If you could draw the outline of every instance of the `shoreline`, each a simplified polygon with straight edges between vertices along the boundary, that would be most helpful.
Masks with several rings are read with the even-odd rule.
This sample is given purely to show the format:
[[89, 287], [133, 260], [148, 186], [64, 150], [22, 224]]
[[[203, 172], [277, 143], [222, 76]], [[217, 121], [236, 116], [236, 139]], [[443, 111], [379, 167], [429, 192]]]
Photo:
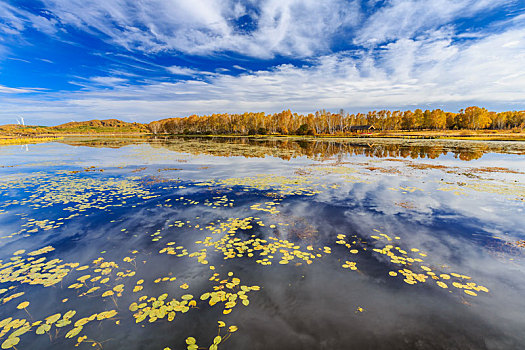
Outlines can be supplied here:
[[420, 131], [394, 132], [376, 132], [363, 134], [347, 135], [288, 135], [276, 134], [266, 135], [212, 134], [171, 134], [165, 133], [159, 134], [134, 132], [132, 133], [65, 133], [39, 134], [19, 136], [9, 135], [0, 135], [0, 144], [22, 144], [36, 142], [44, 142], [58, 140], [68, 137], [75, 138], [85, 137], [102, 138], [132, 138], [136, 137], [141, 138], [244, 138], [267, 139], [269, 138], [297, 140], [319, 140], [342, 139], [355, 140], [378, 139], [432, 140], [501, 141], [525, 142], [525, 131], [517, 132], [486, 132], [470, 130], [455, 131], [447, 132]]

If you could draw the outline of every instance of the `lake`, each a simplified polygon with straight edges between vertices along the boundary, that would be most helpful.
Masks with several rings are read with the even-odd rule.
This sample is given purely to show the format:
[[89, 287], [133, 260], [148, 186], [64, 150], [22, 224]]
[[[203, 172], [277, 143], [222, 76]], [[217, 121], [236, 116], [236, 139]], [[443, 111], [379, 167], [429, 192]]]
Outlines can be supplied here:
[[523, 349], [525, 338], [525, 144], [517, 142], [492, 142], [386, 139], [233, 138], [76, 138], [25, 146], [0, 146], [0, 341], [3, 349], [63, 349], [67, 348], [118, 349]]

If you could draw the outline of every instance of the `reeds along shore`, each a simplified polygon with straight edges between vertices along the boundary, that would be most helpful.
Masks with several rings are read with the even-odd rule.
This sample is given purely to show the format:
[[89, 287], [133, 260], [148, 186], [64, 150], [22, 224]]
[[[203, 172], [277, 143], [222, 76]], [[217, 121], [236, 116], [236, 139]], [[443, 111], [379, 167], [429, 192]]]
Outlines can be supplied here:
[[24, 144], [28, 144], [46, 142], [55, 141], [63, 138], [61, 137], [14, 137], [12, 138], [0, 138], [0, 145], [7, 145]]

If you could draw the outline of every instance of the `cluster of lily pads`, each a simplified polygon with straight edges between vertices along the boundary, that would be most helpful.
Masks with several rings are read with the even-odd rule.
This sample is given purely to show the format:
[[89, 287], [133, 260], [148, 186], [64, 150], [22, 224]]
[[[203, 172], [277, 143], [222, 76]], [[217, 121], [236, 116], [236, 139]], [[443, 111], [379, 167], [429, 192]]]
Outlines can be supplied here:
[[59, 228], [66, 222], [89, 210], [93, 209], [106, 211], [113, 208], [126, 206], [128, 200], [148, 200], [160, 196], [141, 186], [140, 177], [130, 176], [126, 178], [108, 177], [103, 178], [89, 177], [71, 171], [58, 171], [54, 173], [37, 172], [27, 176], [12, 177], [0, 182], [0, 196], [6, 197], [15, 190], [24, 197], [20, 199], [14, 198], [5, 200], [0, 206], [4, 212], [17, 211], [21, 207], [29, 208], [33, 210], [43, 209], [51, 207], [59, 209], [58, 213], [63, 213], [63, 215], [54, 219], [47, 218], [40, 220], [30, 217], [25, 213], [19, 216], [25, 223], [20, 224], [20, 230], [0, 237], [0, 239], [12, 238], [17, 235], [23, 234], [27, 235]]
[[[231, 335], [233, 333], [237, 331], [238, 327], [234, 325], [228, 327], [225, 335], [221, 336], [221, 331], [220, 333], [221, 328], [225, 327], [227, 325], [222, 321], [218, 321], [219, 333], [213, 340], [213, 343], [207, 348], [210, 350], [217, 350], [219, 345], [220, 344], [225, 342]], [[198, 341], [193, 337], [186, 338], [187, 350], [193, 350], [200, 349], [196, 342]], [[170, 350], [168, 347], [163, 350]]]
[[[392, 238], [388, 235], [376, 230], [374, 230], [380, 234], [371, 236], [376, 242], [372, 251], [389, 257], [392, 264], [402, 267], [396, 271], [393, 270], [389, 272], [390, 276], [395, 277], [399, 275], [404, 276], [403, 281], [410, 285], [427, 282], [429, 280], [434, 280], [439, 287], [446, 289], [451, 285], [456, 288], [463, 290], [465, 294], [472, 296], [477, 296], [476, 292], [489, 292], [488, 288], [473, 282], [464, 282], [472, 279], [471, 277], [454, 272], [444, 273], [443, 271], [439, 272], [434, 272], [430, 267], [423, 265], [424, 261], [421, 257], [427, 257], [426, 253], [422, 252], [417, 248], [411, 248], [409, 252], [403, 249], [398, 245], [393, 242], [395, 241], [400, 242], [400, 237], [396, 236]], [[341, 244], [351, 248], [351, 244], [346, 242], [346, 236], [341, 234], [338, 238], [337, 244]], [[355, 269], [355, 265], [347, 261], [348, 268]], [[381, 242], [387, 243], [383, 247], [379, 248], [375, 247]], [[358, 250], [351, 249], [350, 253], [358, 254]], [[355, 237], [352, 243], [356, 243]], [[364, 242], [359, 243], [364, 244]]]
[[313, 196], [322, 192], [315, 188], [321, 185], [313, 183], [313, 179], [298, 176], [290, 177], [275, 175], [260, 175], [253, 177], [233, 178], [214, 180], [209, 180], [205, 182], [200, 182], [195, 184], [196, 186], [217, 187], [231, 188], [237, 186], [242, 187], [246, 192], [252, 189], [261, 190], [272, 190], [283, 196], [297, 195], [304, 196]]
[[[76, 345], [87, 343], [100, 348], [100, 342], [88, 337], [88, 324], [108, 320], [119, 322], [121, 318], [132, 317], [138, 323], [176, 320], [176, 316], [221, 305], [222, 315], [229, 315], [238, 305], [249, 306], [251, 292], [260, 290], [261, 286], [244, 284], [231, 272], [213, 272], [225, 266], [209, 262], [220, 257], [222, 262], [233, 259], [252, 259], [258, 264], [265, 266], [274, 264], [294, 266], [309, 265], [331, 254], [338, 249], [345, 254], [341, 268], [359, 272], [359, 254], [378, 254], [389, 258], [389, 277], [401, 276], [404, 282], [410, 285], [433, 281], [440, 288], [456, 287], [471, 297], [480, 292], [489, 293], [488, 288], [471, 281], [471, 277], [427, 264], [423, 260], [428, 254], [416, 248], [404, 248], [399, 237], [392, 237], [379, 231], [372, 235], [373, 243], [367, 243], [363, 238], [350, 234], [338, 234], [335, 240], [318, 246], [279, 237], [279, 229], [287, 227], [289, 223], [279, 222], [281, 211], [276, 208], [289, 196], [311, 197], [327, 189], [337, 189], [339, 185], [315, 183], [312, 176], [261, 176], [255, 177], [220, 179], [183, 185], [176, 181], [176, 185], [159, 188], [172, 191], [191, 188], [216, 193], [218, 187], [223, 192], [239, 187], [244, 191], [257, 190], [273, 200], [249, 204], [249, 210], [260, 211], [260, 216], [217, 218], [212, 221], [198, 222], [173, 217], [165, 227], [149, 233], [154, 249], [149, 253], [163, 255], [163, 259], [191, 258], [212, 270], [209, 289], [197, 290], [172, 274], [159, 276], [137, 276], [137, 251], [133, 250], [113, 261], [99, 256], [86, 265], [38, 256], [55, 251], [51, 245], [28, 253], [23, 250], [16, 251], [8, 261], [0, 261], [0, 300], [4, 305], [27, 294], [20, 286], [25, 285], [61, 288], [79, 298], [100, 298], [106, 302], [104, 310], [86, 315], [78, 315], [76, 309], [32, 319], [29, 301], [19, 302], [17, 312], [24, 312], [30, 317], [14, 319], [10, 316], [0, 321], [0, 338], [3, 349], [14, 348], [19, 342], [22, 335], [29, 333], [71, 339], [76, 338]], [[56, 206], [71, 215], [53, 220], [21, 217], [25, 222], [18, 234], [57, 229], [67, 221], [89, 209], [106, 210], [127, 205], [126, 201], [151, 200], [161, 195], [141, 184], [139, 177], [115, 178], [111, 177], [99, 178], [82, 176], [78, 173], [60, 172], [55, 177], [43, 174], [0, 183], [0, 195], [14, 189], [22, 190], [28, 196], [21, 200], [10, 200], [2, 206], [5, 214], [10, 207], [26, 205], [33, 210]], [[213, 209], [232, 210], [235, 200], [225, 195], [212, 195], [203, 200], [196, 200], [186, 195], [164, 199], [157, 205], [170, 208], [189, 205], [200, 205]], [[165, 242], [172, 231], [179, 229], [199, 235], [196, 249], [187, 248], [173, 241]], [[151, 284], [176, 282], [183, 291], [180, 296], [164, 293], [149, 297]], [[231, 325], [223, 336], [220, 332], [226, 330], [225, 322], [219, 320], [219, 333], [208, 348], [215, 350], [238, 329]], [[323, 174], [347, 176], [355, 172], [352, 168], [326, 167], [317, 170]], [[189, 336], [185, 341], [189, 350], [198, 349], [197, 340]], [[410, 194], [421, 189], [406, 186], [390, 189]], [[132, 295], [134, 301], [125, 309], [119, 305], [125, 297]], [[66, 278], [71, 279], [71, 283], [62, 285]], [[201, 230], [210, 235], [202, 238]], [[360, 306], [356, 312], [364, 311]], [[68, 297], [62, 303], [67, 304]]]

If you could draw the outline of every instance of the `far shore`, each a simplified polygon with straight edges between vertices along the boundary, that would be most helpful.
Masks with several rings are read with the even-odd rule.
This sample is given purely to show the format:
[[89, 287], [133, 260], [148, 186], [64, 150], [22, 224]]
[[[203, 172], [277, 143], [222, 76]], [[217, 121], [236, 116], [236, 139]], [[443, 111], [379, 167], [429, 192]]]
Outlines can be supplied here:
[[525, 141], [525, 131], [521, 130], [432, 130], [403, 131], [395, 130], [397, 131], [378, 131], [363, 133], [354, 133], [327, 135], [291, 135], [273, 134], [267, 135], [211, 134], [174, 134], [160, 133], [156, 134], [145, 132], [105, 132], [83, 133], [59, 133], [20, 135], [0, 135], [0, 145], [5, 145], [35, 143], [57, 141], [65, 137], [90, 137], [113, 138], [146, 137], [150, 138], [185, 137], [219, 138], [273, 138], [299, 140], [304, 139], [356, 139], [379, 138], [387, 138], [441, 140], [464, 140], [487, 141]]

